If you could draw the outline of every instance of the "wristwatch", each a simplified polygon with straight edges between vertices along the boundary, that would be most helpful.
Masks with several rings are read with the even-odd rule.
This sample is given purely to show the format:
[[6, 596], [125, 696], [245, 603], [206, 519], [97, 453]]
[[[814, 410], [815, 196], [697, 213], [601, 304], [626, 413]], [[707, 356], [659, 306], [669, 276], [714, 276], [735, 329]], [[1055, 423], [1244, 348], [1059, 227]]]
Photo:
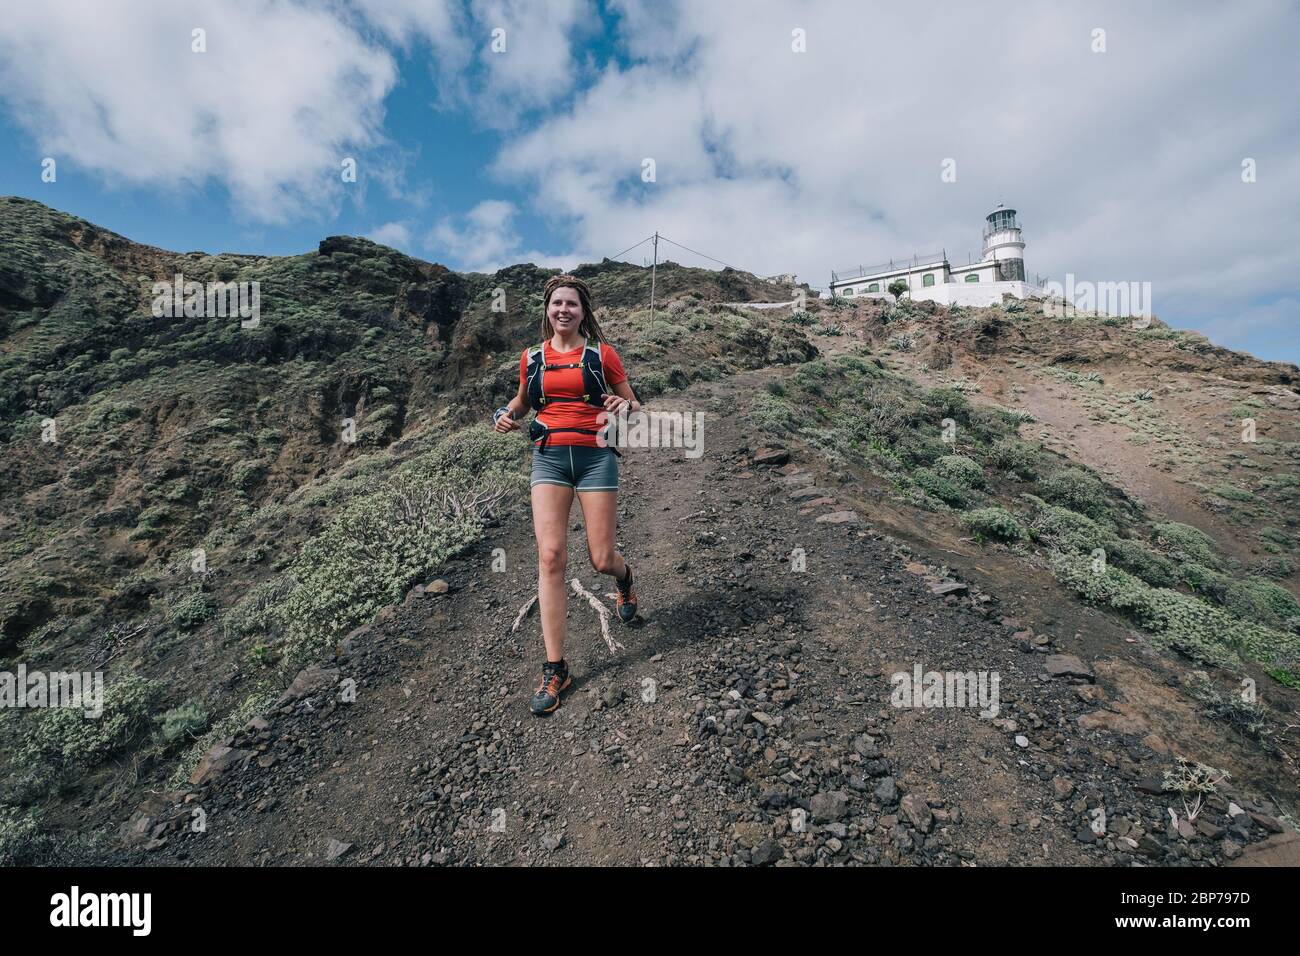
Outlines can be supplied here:
[[493, 424], [495, 425], [503, 414], [510, 414], [509, 406], [502, 406], [495, 411], [493, 415]]

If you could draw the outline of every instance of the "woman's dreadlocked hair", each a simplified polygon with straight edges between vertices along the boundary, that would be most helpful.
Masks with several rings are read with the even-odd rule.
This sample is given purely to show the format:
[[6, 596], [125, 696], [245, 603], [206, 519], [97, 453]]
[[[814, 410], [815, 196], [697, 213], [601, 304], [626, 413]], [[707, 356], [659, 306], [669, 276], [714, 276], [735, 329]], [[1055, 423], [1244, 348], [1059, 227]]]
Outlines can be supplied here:
[[546, 341], [555, 334], [548, 313], [550, 298], [556, 289], [562, 287], [570, 287], [576, 290], [583, 310], [583, 317], [579, 327], [579, 333], [600, 343], [608, 343], [595, 317], [591, 302], [591, 296], [589, 288], [585, 281], [573, 275], [563, 274], [550, 277], [544, 288], [542, 324], [542, 333]]

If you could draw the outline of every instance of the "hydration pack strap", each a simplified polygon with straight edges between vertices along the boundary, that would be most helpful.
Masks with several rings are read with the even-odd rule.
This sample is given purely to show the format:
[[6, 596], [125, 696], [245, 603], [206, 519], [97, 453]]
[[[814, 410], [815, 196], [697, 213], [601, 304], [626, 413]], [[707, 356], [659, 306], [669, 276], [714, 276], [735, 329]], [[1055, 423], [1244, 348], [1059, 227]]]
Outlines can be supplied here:
[[[566, 428], [552, 428], [534, 418], [529, 424], [529, 436], [532, 441], [541, 441], [539, 446], [543, 451], [548, 445], [549, 439], [551, 434], [563, 432], [575, 432], [594, 436], [599, 435], [599, 431], [574, 427]], [[612, 445], [606, 445], [617, 457], [622, 457], [620, 452]]]

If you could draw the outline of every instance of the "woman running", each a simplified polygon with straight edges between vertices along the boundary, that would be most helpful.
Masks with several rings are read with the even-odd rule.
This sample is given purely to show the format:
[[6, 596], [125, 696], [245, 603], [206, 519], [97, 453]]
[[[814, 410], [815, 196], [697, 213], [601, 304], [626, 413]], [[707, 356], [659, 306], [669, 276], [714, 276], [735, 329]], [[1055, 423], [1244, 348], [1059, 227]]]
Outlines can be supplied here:
[[575, 492], [584, 514], [590, 559], [595, 571], [616, 577], [616, 609], [621, 620], [628, 623], [637, 615], [631, 568], [615, 547], [618, 470], [617, 451], [604, 440], [607, 419], [641, 411], [616, 350], [607, 343], [594, 315], [589, 288], [584, 281], [570, 274], [551, 277], [544, 288], [543, 343], [524, 350], [521, 357], [518, 395], [493, 415], [495, 431], [505, 433], [521, 428], [517, 420], [530, 407], [538, 410], [529, 432], [534, 444], [531, 479], [532, 512], [538, 549], [538, 596], [546, 656], [541, 680], [530, 705], [537, 716], [557, 710], [562, 692], [571, 685], [571, 677], [564, 655], [567, 604], [565, 578], [567, 559], [567, 523]]

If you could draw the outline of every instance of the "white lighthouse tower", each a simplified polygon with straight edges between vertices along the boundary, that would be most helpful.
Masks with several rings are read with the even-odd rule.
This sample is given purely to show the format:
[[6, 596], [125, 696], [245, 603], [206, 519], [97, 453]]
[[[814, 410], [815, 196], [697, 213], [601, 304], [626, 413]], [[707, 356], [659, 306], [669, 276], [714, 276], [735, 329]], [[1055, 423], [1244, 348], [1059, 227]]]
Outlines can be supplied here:
[[1005, 208], [1000, 202], [997, 207], [986, 216], [986, 225], [983, 232], [983, 243], [982, 260], [995, 263], [994, 281], [1026, 281], [1023, 257], [1024, 244], [1015, 209]]

